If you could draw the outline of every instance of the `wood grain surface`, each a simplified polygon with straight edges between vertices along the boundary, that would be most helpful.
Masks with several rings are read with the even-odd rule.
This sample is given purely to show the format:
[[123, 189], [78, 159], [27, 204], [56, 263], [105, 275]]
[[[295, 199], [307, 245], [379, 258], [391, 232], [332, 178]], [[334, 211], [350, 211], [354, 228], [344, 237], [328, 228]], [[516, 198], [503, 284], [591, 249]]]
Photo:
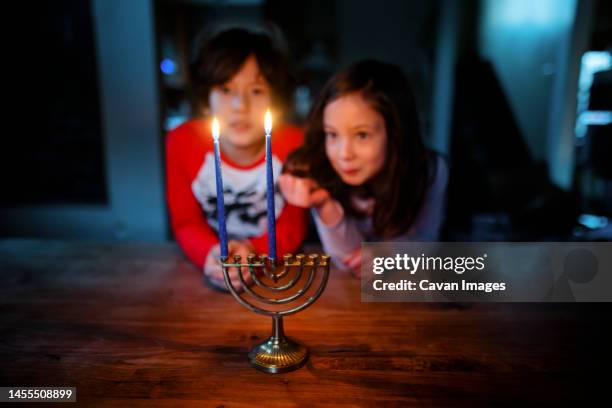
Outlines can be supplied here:
[[360, 303], [359, 280], [333, 269], [325, 292], [311, 308], [285, 319], [286, 335], [307, 345], [311, 354], [307, 365], [295, 372], [273, 375], [254, 370], [247, 361], [248, 348], [270, 335], [270, 319], [248, 311], [231, 296], [203, 286], [200, 272], [187, 262], [175, 244], [104, 244], [48, 241], [0, 240], [0, 386], [76, 386], [79, 405], [88, 406], [376, 406], [485, 406], [562, 405], [571, 401], [586, 401], [600, 385], [594, 385], [610, 347], [608, 334], [610, 307], [603, 304], [534, 304]]

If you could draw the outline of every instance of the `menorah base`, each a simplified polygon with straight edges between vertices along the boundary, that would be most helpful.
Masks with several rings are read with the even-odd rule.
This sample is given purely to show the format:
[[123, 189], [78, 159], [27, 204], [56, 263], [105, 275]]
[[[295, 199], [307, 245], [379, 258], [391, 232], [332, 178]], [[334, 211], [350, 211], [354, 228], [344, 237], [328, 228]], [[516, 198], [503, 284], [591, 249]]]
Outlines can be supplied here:
[[308, 357], [308, 350], [300, 344], [288, 338], [284, 335], [283, 320], [281, 316], [274, 316], [272, 320], [272, 324], [273, 334], [265, 341], [255, 346], [249, 353], [249, 359], [253, 367], [261, 371], [269, 373], [282, 373], [298, 369], [304, 365]]
[[261, 371], [269, 373], [282, 373], [292, 371], [301, 367], [306, 363], [308, 356], [308, 351], [304, 346], [285, 337], [277, 341], [272, 335], [264, 342], [254, 347], [249, 353], [249, 358], [252, 366]]

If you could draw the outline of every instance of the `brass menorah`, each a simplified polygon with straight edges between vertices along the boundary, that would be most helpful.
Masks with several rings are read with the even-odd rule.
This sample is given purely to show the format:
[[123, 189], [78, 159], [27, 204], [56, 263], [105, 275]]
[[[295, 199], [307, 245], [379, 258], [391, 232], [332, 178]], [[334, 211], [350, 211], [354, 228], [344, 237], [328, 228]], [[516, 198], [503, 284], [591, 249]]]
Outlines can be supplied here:
[[[237, 301], [248, 309], [259, 314], [272, 317], [272, 335], [265, 341], [252, 348], [248, 355], [250, 362], [255, 368], [268, 373], [281, 373], [297, 369], [304, 365], [308, 357], [308, 348], [284, 336], [283, 317], [304, 310], [315, 302], [324, 290], [328, 279], [330, 266], [330, 256], [314, 254], [308, 255], [300, 254], [295, 256], [286, 254], [281, 265], [277, 265], [275, 260], [264, 255], [248, 254], [246, 263], [241, 263], [241, 255], [234, 255], [232, 264], [227, 262], [228, 257], [220, 257], [226, 285]], [[230, 268], [236, 268], [238, 278], [244, 290], [242, 294], [234, 286], [229, 276]], [[322, 275], [314, 292], [310, 290], [318, 271], [322, 271]], [[242, 274], [245, 269], [254, 283], [251, 288]], [[281, 310], [269, 310], [262, 305], [280, 305]], [[284, 297], [279, 297], [286, 293], [291, 293]], [[301, 287], [296, 286], [302, 281]]]

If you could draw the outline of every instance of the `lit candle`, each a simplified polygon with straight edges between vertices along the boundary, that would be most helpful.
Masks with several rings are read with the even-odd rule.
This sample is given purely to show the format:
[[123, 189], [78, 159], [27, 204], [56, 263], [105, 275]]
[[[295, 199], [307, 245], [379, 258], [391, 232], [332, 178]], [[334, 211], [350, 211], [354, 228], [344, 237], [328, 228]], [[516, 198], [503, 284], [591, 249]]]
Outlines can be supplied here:
[[216, 178], [217, 206], [218, 231], [220, 243], [220, 256], [225, 259], [228, 255], [228, 246], [224, 205], [223, 184], [222, 180], [219, 141], [219, 123], [216, 117], [212, 120], [212, 134], [214, 141], [215, 172]]
[[266, 159], [267, 203], [268, 227], [268, 237], [269, 257], [276, 260], [276, 239], [275, 216], [275, 193], [272, 162], [271, 143], [272, 120], [270, 111], [268, 109], [265, 116], [264, 126], [266, 137]]

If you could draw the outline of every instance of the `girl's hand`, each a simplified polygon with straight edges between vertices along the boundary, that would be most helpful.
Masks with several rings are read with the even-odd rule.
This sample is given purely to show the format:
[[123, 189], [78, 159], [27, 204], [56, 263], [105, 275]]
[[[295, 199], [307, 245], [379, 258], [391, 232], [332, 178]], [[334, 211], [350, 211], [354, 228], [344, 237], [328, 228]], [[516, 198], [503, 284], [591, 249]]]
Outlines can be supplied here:
[[322, 188], [313, 180], [309, 178], [298, 177], [288, 174], [282, 174], [279, 179], [279, 183], [281, 191], [284, 197], [289, 203], [302, 208], [314, 208], [317, 212], [321, 220], [324, 224], [329, 226], [336, 225], [342, 218], [344, 213], [339, 203], [333, 199], [328, 191]]
[[301, 177], [297, 177], [286, 173], [279, 176], [279, 181], [280, 189], [285, 199], [291, 204], [302, 208], [319, 207], [323, 206], [331, 197], [328, 191], [319, 187], [315, 181], [309, 178]]
[[[204, 269], [204, 273], [212, 285], [223, 290], [229, 290], [226, 286], [220, 260], [220, 247], [218, 243], [210, 250], [205, 262]], [[233, 255], [241, 255], [242, 259], [241, 262], [246, 262], [247, 255], [253, 251], [253, 248], [249, 241], [244, 241], [230, 240], [228, 243], [228, 261], [233, 262]], [[233, 285], [238, 291], [242, 291], [242, 285], [237, 274], [238, 272], [235, 268], [231, 268], [229, 272], [230, 279]], [[252, 281], [247, 268], [243, 268], [243, 276], [247, 284], [250, 284]]]
[[361, 265], [362, 255], [361, 248], [359, 248], [347, 255], [342, 259], [343, 264], [347, 266], [352, 274], [357, 278], [361, 278]]

